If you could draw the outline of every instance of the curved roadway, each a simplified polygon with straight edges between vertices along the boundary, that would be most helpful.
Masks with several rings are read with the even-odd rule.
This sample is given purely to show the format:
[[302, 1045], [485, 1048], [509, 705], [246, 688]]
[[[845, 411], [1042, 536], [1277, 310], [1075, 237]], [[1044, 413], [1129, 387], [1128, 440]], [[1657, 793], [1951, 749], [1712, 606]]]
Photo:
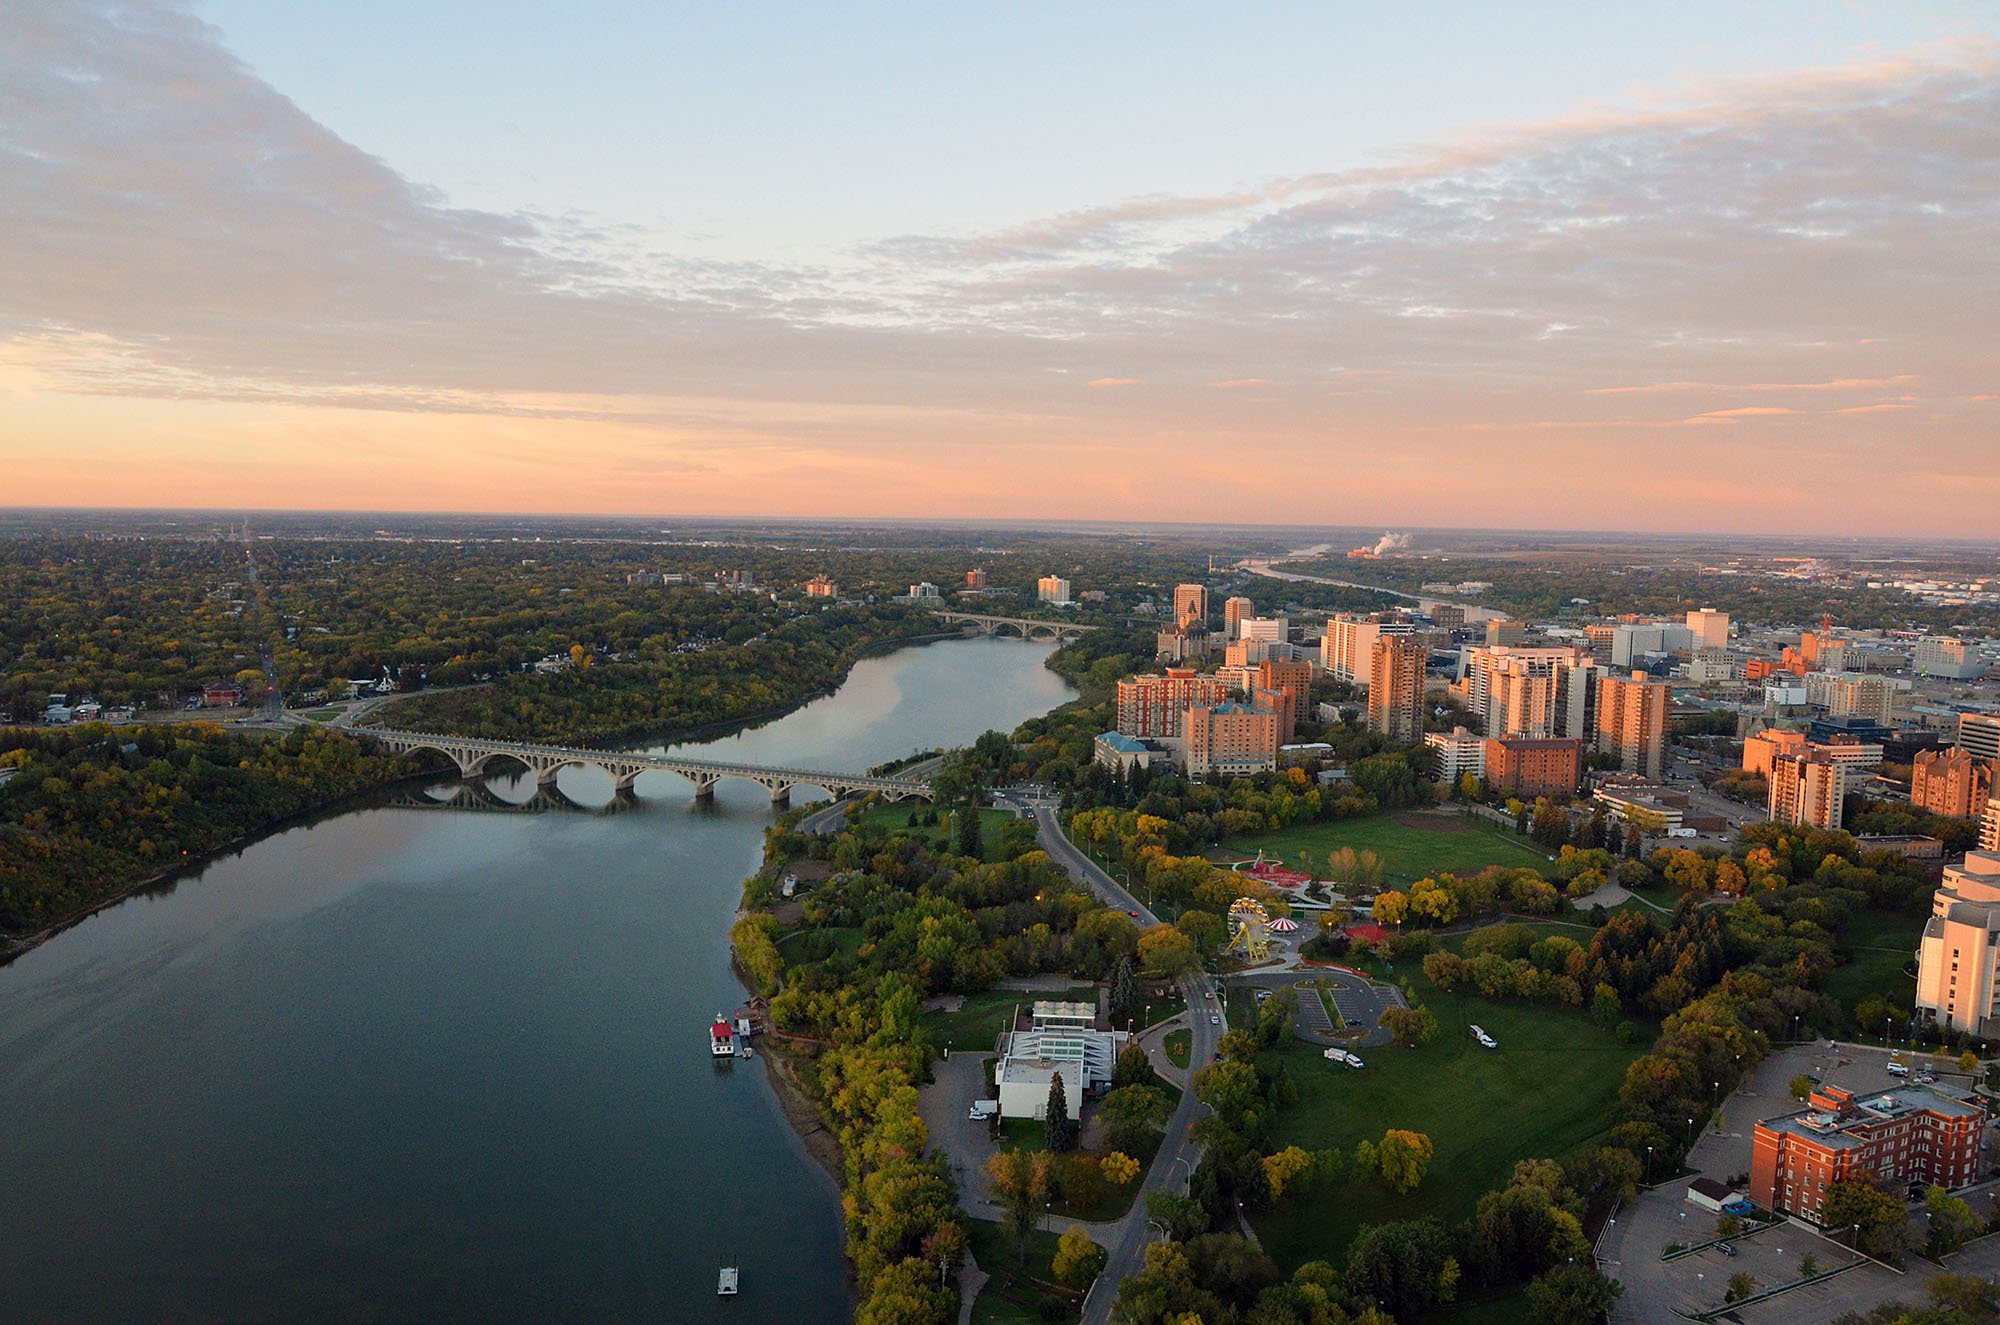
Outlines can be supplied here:
[[[1189, 1136], [1193, 1122], [1210, 1111], [1197, 1101], [1191, 1089], [1184, 1092], [1167, 1126], [1165, 1137], [1127, 1216], [1108, 1233], [1107, 1260], [1084, 1302], [1083, 1325], [1107, 1325], [1116, 1302], [1118, 1284], [1143, 1270], [1146, 1249], [1155, 1237], [1145, 1218], [1145, 1197], [1160, 1189], [1186, 1192], [1188, 1177], [1200, 1153]], [[1111, 905], [1134, 915], [1142, 927], [1160, 923], [1155, 915], [1080, 851], [1063, 833], [1053, 803], [1028, 800], [1042, 847], [1073, 876]], [[1188, 1004], [1191, 1030], [1190, 1075], [1216, 1055], [1219, 1039], [1228, 1028], [1216, 981], [1205, 973], [1183, 979], [1181, 987]], [[1205, 1007], [1219, 1022], [1201, 1014]]]

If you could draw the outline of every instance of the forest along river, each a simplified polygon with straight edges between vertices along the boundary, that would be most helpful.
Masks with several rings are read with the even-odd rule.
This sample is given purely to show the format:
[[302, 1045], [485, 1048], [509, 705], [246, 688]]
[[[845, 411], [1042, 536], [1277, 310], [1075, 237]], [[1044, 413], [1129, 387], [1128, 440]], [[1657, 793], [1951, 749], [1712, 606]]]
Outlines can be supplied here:
[[[132, 897], [0, 969], [0, 1320], [523, 1320], [832, 1321], [848, 1318], [837, 1190], [785, 1123], [760, 1062], [711, 1063], [706, 1026], [745, 996], [730, 969], [726, 931], [771, 819], [768, 793], [748, 781], [724, 781], [705, 810], [677, 776], [648, 772], [622, 814], [371, 807], [267, 839], [166, 891]], [[758, 729], [702, 746], [711, 757], [854, 772], [917, 749], [959, 744], [1053, 708], [1073, 692], [1043, 665], [1049, 646], [987, 639], [933, 644], [862, 661], [836, 693]], [[586, 807], [612, 802], [609, 777], [569, 768], [560, 789]], [[741, 1266], [743, 1297], [718, 1301], [715, 1271], [725, 1261]], [[532, 780], [495, 779], [497, 795], [525, 801]]]

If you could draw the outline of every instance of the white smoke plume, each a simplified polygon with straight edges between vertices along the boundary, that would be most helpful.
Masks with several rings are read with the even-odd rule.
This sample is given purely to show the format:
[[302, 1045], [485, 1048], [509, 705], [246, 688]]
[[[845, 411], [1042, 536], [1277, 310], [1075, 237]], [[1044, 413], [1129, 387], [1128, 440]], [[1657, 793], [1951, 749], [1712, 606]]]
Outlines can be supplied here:
[[1390, 533], [1385, 533], [1372, 548], [1373, 555], [1380, 556], [1392, 550], [1401, 550], [1407, 548], [1410, 544], [1410, 538], [1406, 535]]

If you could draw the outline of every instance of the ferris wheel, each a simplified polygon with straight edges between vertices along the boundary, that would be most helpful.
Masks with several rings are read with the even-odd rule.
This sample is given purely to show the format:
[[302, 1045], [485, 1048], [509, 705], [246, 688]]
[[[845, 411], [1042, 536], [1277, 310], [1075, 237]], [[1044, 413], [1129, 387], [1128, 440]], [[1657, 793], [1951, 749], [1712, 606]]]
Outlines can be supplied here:
[[1250, 897], [1240, 897], [1231, 905], [1228, 915], [1230, 935], [1229, 952], [1242, 952], [1250, 961], [1260, 961], [1268, 956], [1271, 944], [1269, 918], [1261, 904]]

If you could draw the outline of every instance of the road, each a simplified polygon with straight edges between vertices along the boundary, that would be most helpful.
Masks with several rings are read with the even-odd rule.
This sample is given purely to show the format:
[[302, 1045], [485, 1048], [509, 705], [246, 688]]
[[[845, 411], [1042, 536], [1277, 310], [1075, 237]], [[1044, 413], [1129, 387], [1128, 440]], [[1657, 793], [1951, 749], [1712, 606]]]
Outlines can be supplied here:
[[[1103, 1235], [1108, 1258], [1084, 1302], [1082, 1325], [1108, 1325], [1120, 1282], [1143, 1270], [1146, 1249], [1154, 1239], [1154, 1232], [1146, 1222], [1145, 1201], [1149, 1193], [1165, 1190], [1184, 1191], [1199, 1151], [1189, 1137], [1193, 1122], [1210, 1111], [1186, 1090], [1167, 1125], [1165, 1137], [1128, 1215]], [[1157, 917], [1071, 843], [1061, 829], [1054, 801], [1025, 798], [1020, 802], [1032, 811], [1042, 848], [1073, 876], [1111, 905], [1134, 915], [1143, 927], [1159, 923]], [[1182, 981], [1182, 992], [1189, 1005], [1192, 1036], [1190, 1072], [1209, 1061], [1216, 1053], [1219, 1040], [1228, 1027], [1216, 980], [1204, 973]]]
[[[835, 832], [845, 825], [849, 798], [836, 800], [804, 817], [798, 825], [798, 831], [807, 834], [825, 834]], [[944, 760], [940, 756], [924, 760], [898, 771], [898, 776], [927, 777], [936, 772]]]

